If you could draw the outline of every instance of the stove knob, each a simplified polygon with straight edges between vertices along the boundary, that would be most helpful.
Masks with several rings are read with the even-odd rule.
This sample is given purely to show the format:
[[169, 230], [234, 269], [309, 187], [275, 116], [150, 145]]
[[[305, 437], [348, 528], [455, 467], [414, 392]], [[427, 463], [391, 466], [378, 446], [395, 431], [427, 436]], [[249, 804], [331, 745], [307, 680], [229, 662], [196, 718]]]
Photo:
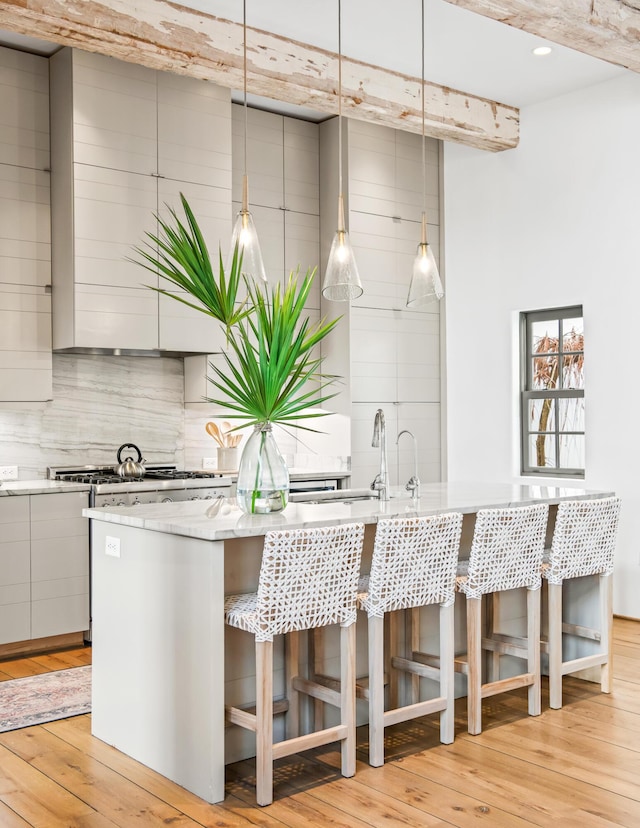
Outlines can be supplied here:
[[121, 506], [125, 506], [127, 505], [125, 501], [123, 500], [121, 500], [116, 503], [116, 506], [120, 507]]
[[194, 495], [190, 497], [189, 500], [194, 501], [201, 500], [201, 499], [200, 495]]
[[170, 497], [164, 497], [161, 502], [166, 503], [174, 502], [173, 501], [171, 497]]
[[136, 498], [133, 502], [132, 505], [140, 505], [140, 500]]

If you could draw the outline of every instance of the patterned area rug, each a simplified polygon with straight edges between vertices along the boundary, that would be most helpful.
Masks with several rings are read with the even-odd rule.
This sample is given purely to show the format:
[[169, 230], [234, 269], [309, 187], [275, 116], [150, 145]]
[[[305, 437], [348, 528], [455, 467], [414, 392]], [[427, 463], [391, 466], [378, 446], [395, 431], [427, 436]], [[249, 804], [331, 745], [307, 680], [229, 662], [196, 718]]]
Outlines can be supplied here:
[[23, 678], [8, 680], [0, 682], [0, 732], [4, 732], [83, 714], [91, 711], [91, 666], [82, 666]]

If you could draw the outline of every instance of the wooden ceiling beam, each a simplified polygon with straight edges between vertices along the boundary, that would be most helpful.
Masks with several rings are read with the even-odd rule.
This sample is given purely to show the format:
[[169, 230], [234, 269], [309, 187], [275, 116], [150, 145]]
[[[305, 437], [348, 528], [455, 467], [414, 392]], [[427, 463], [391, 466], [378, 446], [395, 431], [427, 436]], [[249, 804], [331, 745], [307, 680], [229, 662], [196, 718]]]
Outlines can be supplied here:
[[499, 0], [446, 0], [450, 3], [575, 50], [640, 73], [640, 0], [562, 0]]
[[[0, 0], [0, 28], [69, 46], [100, 53], [153, 68], [206, 79], [231, 89], [243, 89], [243, 26], [163, 0], [138, 0], [134, 5], [128, 0], [85, 0], [71, 4], [68, 0]], [[337, 114], [337, 54], [256, 29], [248, 29], [247, 91], [275, 100], [306, 106], [329, 115]], [[429, 136], [497, 152], [517, 146], [519, 135], [519, 109], [428, 82], [425, 86], [426, 132]], [[342, 57], [343, 112], [345, 116], [421, 133], [420, 79]]]

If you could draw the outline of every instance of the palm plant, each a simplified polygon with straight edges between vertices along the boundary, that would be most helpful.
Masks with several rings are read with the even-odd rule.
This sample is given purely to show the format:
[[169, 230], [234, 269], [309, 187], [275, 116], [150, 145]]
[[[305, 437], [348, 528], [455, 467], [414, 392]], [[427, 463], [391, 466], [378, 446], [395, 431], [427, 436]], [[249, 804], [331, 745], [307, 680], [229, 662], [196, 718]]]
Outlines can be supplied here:
[[[271, 435], [272, 424], [285, 424], [330, 413], [310, 406], [320, 406], [335, 395], [323, 390], [338, 378], [321, 373], [322, 358], [315, 355], [313, 350], [333, 329], [339, 320], [312, 322], [302, 315], [316, 271], [308, 270], [299, 284], [299, 273], [291, 274], [284, 289], [278, 284], [269, 292], [244, 277], [247, 295], [244, 301], [237, 301], [242, 269], [242, 251], [235, 247], [229, 271], [226, 275], [221, 256], [216, 276], [202, 232], [185, 196], [180, 195], [186, 223], [171, 209], [167, 222], [157, 217], [159, 234], [148, 233], [145, 246], [135, 248], [138, 258], [132, 260], [187, 293], [189, 297], [158, 287], [152, 288], [216, 319], [226, 327], [228, 351], [224, 353], [225, 371], [211, 364], [216, 375], [207, 378], [223, 396], [212, 396], [206, 401], [226, 407], [226, 417], [243, 420], [233, 431], [246, 425], [255, 428], [244, 449], [238, 474], [237, 500], [248, 513], [276, 511], [286, 507], [289, 483], [288, 469]], [[298, 427], [313, 430], [297, 422]]]

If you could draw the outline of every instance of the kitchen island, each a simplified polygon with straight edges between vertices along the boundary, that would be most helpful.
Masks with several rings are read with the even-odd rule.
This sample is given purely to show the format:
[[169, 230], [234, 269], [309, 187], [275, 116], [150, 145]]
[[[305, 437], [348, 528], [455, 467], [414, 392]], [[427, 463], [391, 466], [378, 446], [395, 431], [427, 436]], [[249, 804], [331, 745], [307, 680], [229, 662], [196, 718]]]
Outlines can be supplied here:
[[[357, 521], [366, 523], [364, 569], [370, 554], [377, 521], [381, 518], [433, 514], [443, 511], [463, 511], [463, 553], [468, 550], [476, 511], [483, 508], [515, 506], [543, 502], [553, 507], [563, 500], [611, 496], [611, 491], [592, 492], [571, 488], [481, 483], [443, 483], [423, 485], [420, 501], [399, 497], [386, 502], [374, 500], [309, 504], [292, 503], [280, 514], [250, 516], [241, 513], [233, 500], [200, 501], [85, 510], [91, 521], [93, 560], [93, 663], [92, 734], [212, 803], [224, 799], [224, 764], [251, 753], [251, 746], [237, 740], [232, 727], [225, 736], [224, 701], [236, 705], [251, 700], [253, 677], [249, 637], [232, 630], [224, 631], [223, 604], [225, 594], [256, 589], [264, 533], [272, 529], [291, 529]], [[276, 694], [283, 677], [276, 672]]]

